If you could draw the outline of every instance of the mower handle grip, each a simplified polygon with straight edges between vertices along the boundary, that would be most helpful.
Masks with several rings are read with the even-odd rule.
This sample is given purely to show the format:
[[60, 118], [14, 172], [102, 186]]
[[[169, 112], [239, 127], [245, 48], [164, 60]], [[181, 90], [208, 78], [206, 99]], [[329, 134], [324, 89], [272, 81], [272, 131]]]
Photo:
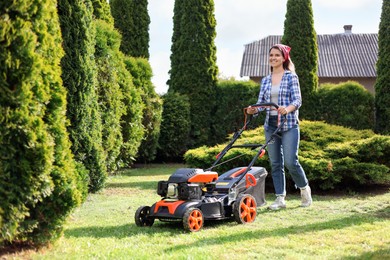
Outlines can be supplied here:
[[275, 107], [277, 109], [280, 107], [275, 103], [271, 102], [267, 102], [265, 103], [259, 103], [251, 105], [249, 106], [252, 107]]

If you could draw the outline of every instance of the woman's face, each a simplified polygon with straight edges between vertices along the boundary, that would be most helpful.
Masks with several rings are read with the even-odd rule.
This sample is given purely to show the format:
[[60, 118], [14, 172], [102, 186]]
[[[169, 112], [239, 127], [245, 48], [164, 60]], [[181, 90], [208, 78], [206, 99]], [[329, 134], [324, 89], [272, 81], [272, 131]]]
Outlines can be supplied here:
[[285, 60], [282, 53], [279, 49], [273, 48], [270, 51], [269, 55], [269, 59], [270, 65], [271, 66], [274, 68], [281, 66], [283, 66], [283, 64]]

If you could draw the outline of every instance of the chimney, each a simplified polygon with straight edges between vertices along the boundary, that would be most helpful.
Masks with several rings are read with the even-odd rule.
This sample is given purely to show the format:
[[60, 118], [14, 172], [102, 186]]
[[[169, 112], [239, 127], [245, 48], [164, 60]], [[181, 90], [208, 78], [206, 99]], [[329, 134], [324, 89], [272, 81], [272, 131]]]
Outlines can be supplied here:
[[344, 25], [344, 27], [343, 27], [345, 31], [345, 34], [351, 34], [352, 32], [352, 25]]

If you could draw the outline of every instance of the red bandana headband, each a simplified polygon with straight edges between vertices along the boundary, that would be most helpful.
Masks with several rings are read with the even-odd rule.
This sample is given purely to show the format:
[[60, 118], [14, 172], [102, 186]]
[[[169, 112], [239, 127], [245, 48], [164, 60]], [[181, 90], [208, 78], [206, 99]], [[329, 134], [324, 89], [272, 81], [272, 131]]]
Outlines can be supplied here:
[[291, 47], [286, 45], [280, 44], [276, 44], [272, 46], [271, 49], [274, 48], [278, 48], [283, 54], [284, 58], [286, 61], [289, 60], [289, 53], [291, 49]]

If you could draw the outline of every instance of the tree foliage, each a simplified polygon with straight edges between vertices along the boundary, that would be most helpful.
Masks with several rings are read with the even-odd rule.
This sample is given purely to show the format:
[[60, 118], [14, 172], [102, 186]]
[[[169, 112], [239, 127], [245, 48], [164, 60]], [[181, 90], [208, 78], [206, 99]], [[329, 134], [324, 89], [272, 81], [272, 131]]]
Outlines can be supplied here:
[[60, 62], [64, 54], [61, 44], [60, 26], [55, 2], [46, 0], [33, 2], [21, 0], [22, 1], [4, 1], [0, 6], [1, 19], [0, 24], [0, 126], [0, 198], [0, 243], [6, 242], [24, 241], [44, 243], [58, 237], [61, 233], [63, 223], [73, 208], [79, 205], [85, 196], [86, 184], [81, 183], [84, 177], [82, 167], [77, 167], [70, 150], [70, 143], [66, 128], [67, 121], [65, 116], [66, 106], [66, 91], [62, 84]]
[[[214, 143], [219, 143], [225, 141], [228, 134], [232, 133], [242, 127], [244, 123], [244, 113], [243, 108], [256, 103], [258, 98], [259, 88], [259, 84], [252, 81], [222, 80], [219, 80], [217, 87], [217, 95], [216, 100], [218, 105], [215, 111], [214, 122], [215, 120], [215, 139]], [[249, 127], [257, 126], [264, 123], [264, 118], [261, 114]]]
[[70, 122], [68, 129], [72, 143], [72, 150], [76, 160], [84, 165], [89, 172], [90, 181], [89, 189], [92, 193], [103, 189], [107, 175], [107, 170], [105, 162], [106, 156], [102, 144], [102, 123], [96, 90], [97, 84], [97, 68], [94, 60], [96, 40], [95, 39], [95, 26], [92, 19], [92, 6], [89, 0], [83, 2], [71, 0], [58, 0], [58, 7], [63, 39], [63, 47], [65, 51], [65, 55], [61, 62], [62, 70], [62, 77], [64, 84], [68, 91], [67, 102], [68, 100], [68, 106], [66, 115]]
[[110, 24], [113, 24], [113, 18], [111, 14], [110, 6], [107, 0], [89, 0], [92, 2], [93, 12], [94, 18], [98, 20], [102, 20]]
[[190, 104], [191, 127], [190, 136], [191, 142], [190, 146], [193, 147], [209, 143], [214, 133], [212, 117], [214, 113], [216, 89], [218, 69], [216, 63], [216, 48], [214, 42], [216, 34], [215, 29], [216, 23], [214, 15], [214, 4], [213, 0], [176, 0], [174, 6], [173, 29], [171, 52], [171, 60], [170, 79], [168, 80], [169, 92], [176, 92], [188, 96]]
[[157, 94], [151, 81], [152, 71], [150, 64], [145, 58], [138, 58], [128, 57], [126, 60], [126, 65], [132, 76], [134, 87], [141, 92], [142, 102], [144, 104], [142, 124], [144, 128], [145, 134], [138, 151], [137, 160], [145, 163], [153, 161], [155, 159], [160, 131], [162, 108], [162, 100], [158, 94]]
[[[123, 104], [123, 94], [120, 85], [120, 75], [118, 75], [118, 67], [123, 65], [123, 54], [119, 51], [120, 41], [120, 34], [116, 31], [112, 25], [102, 20], [95, 20], [96, 30], [96, 44], [95, 61], [97, 65], [97, 73], [98, 82], [97, 86], [98, 100], [103, 125], [102, 132], [102, 142], [103, 148], [106, 154], [106, 166], [109, 174], [117, 170], [117, 161], [123, 141], [121, 130], [121, 118], [125, 112], [125, 108]], [[131, 80], [126, 84], [131, 84]]]
[[287, 0], [287, 10], [284, 25], [284, 34], [282, 38], [282, 43], [291, 46], [291, 57], [296, 69], [296, 72], [299, 77], [300, 84], [303, 103], [300, 109], [300, 114], [304, 118], [309, 118], [314, 119], [316, 115], [313, 109], [315, 104], [314, 95], [318, 85], [317, 67], [318, 57], [318, 52], [316, 34], [314, 28], [314, 21], [311, 0]]
[[382, 6], [382, 10], [380, 23], [379, 28], [379, 38], [378, 43], [379, 51], [377, 65], [377, 77], [375, 85], [375, 97], [376, 119], [376, 132], [384, 134], [390, 134], [390, 106], [389, 108], [390, 100], [390, 1], [384, 0]]
[[316, 92], [316, 98], [317, 102], [316, 109], [318, 113], [317, 120], [323, 120], [327, 123], [349, 127], [356, 129], [374, 129], [374, 97], [370, 92], [357, 82], [349, 81], [338, 84], [322, 84]]
[[188, 97], [174, 92], [169, 92], [162, 96], [163, 102], [162, 122], [158, 144], [158, 160], [167, 161], [182, 161], [182, 156], [188, 149], [190, 126], [190, 107]]
[[110, 3], [112, 15], [114, 18], [115, 27], [121, 32], [123, 39], [121, 45], [121, 50], [125, 54], [134, 57], [138, 57], [149, 58], [149, 30], [150, 18], [148, 12], [148, 0], [111, 0]]

